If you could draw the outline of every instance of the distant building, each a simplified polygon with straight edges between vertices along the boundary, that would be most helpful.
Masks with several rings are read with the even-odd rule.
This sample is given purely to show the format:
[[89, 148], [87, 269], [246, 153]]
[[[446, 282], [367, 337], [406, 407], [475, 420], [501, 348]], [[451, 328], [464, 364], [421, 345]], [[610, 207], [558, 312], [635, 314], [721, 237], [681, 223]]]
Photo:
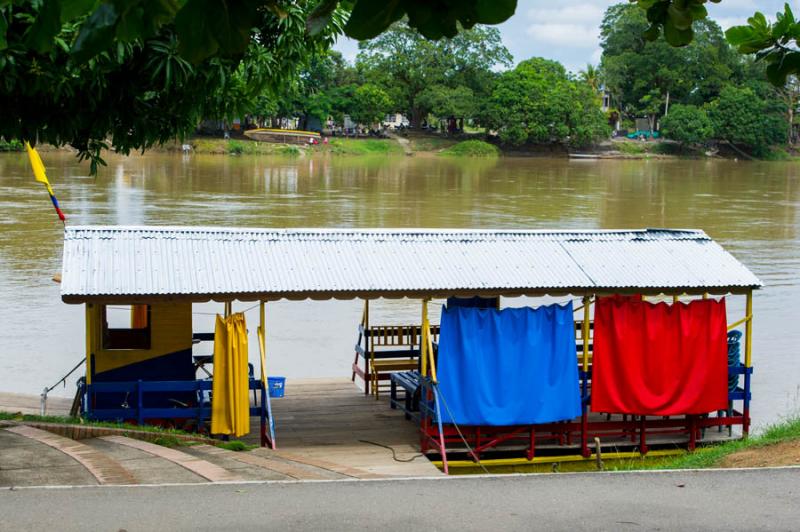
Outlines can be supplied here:
[[400, 113], [393, 113], [386, 115], [383, 122], [383, 126], [390, 129], [396, 129], [400, 127], [408, 127], [410, 124], [410, 122], [406, 116]]

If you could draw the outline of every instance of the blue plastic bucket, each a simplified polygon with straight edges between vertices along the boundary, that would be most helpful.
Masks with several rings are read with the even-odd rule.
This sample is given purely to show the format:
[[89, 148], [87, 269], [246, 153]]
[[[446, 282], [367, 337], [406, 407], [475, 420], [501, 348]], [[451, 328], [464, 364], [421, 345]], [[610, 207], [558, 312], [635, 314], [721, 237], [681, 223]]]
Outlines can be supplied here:
[[268, 386], [269, 396], [272, 398], [280, 398], [284, 397], [285, 385], [285, 377], [277, 376], [268, 376]]

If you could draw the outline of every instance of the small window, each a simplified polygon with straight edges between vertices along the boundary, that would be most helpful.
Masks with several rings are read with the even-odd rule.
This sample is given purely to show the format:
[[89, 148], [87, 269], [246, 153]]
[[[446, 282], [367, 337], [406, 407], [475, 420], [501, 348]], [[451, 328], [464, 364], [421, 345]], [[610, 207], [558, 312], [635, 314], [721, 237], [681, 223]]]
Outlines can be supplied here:
[[151, 307], [147, 305], [111, 305], [103, 307], [103, 349], [110, 350], [116, 350], [151, 349]]

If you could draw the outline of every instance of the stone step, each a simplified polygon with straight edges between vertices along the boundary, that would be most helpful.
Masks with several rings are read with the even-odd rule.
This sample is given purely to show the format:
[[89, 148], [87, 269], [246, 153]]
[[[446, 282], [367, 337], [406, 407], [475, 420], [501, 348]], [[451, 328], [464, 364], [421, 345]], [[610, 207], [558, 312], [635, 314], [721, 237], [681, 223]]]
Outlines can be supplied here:
[[241, 476], [235, 473], [208, 461], [177, 449], [170, 448], [151, 443], [122, 436], [105, 436], [100, 439], [116, 444], [131, 447], [176, 464], [211, 482], [232, 482], [244, 480]]
[[190, 446], [186, 451], [197, 456], [203, 456], [226, 468], [232, 468], [238, 471], [248, 471], [251, 479], [272, 480], [325, 480], [347, 478], [347, 476], [328, 470], [319, 468], [269, 455], [265, 456], [263, 450], [243, 451], [236, 452], [209, 445]]
[[68, 455], [52, 447], [37, 440], [5, 430], [0, 430], [0, 487], [43, 486], [62, 486], [97, 485], [97, 480], [85, 467]]
[[35, 428], [23, 425], [8, 427], [3, 430], [44, 444], [68, 456], [76, 461], [92, 475], [98, 484], [128, 485], [136, 483], [135, 477], [124, 466], [114, 459], [100, 451], [78, 441], [60, 436]]
[[207, 479], [176, 463], [128, 445], [122, 445], [100, 437], [81, 440], [82, 443], [108, 455], [116, 460], [129, 470], [139, 484], [184, 483], [207, 483]]

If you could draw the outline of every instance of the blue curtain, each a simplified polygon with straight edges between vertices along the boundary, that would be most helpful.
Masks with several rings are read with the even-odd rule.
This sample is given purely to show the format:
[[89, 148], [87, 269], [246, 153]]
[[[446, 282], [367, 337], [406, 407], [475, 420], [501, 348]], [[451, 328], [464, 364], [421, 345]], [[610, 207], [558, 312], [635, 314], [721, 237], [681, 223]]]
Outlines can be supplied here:
[[572, 303], [563, 306], [553, 305], [537, 308], [507, 308], [502, 310], [461, 307], [442, 308], [437, 370], [443, 402], [440, 409], [443, 423], [503, 426], [544, 423], [570, 419], [581, 415], [580, 396]]

